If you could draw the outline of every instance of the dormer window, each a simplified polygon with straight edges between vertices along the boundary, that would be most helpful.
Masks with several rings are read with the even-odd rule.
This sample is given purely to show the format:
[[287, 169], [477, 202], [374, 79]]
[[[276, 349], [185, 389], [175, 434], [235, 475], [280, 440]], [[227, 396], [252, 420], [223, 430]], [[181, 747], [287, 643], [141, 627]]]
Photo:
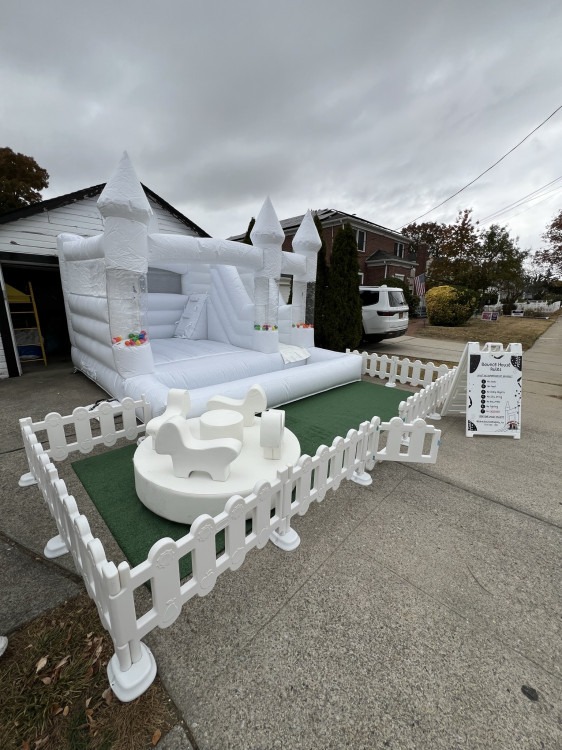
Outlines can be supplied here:
[[394, 255], [399, 258], [404, 258], [405, 250], [404, 243], [399, 242], [395, 242], [394, 245]]

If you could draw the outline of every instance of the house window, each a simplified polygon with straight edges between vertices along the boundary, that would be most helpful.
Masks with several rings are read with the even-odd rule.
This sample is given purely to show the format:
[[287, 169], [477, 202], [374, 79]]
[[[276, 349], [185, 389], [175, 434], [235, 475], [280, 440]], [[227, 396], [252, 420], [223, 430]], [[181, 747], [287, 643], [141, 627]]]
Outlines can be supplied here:
[[359, 252], [365, 252], [366, 238], [366, 232], [358, 229], [356, 232], [356, 237], [357, 247]]
[[403, 258], [404, 256], [404, 243], [399, 242], [395, 242], [394, 245], [394, 255], [399, 258]]
[[363, 285], [364, 281], [364, 274], [361, 272], [358, 273], [359, 279], [359, 284], [362, 285]]

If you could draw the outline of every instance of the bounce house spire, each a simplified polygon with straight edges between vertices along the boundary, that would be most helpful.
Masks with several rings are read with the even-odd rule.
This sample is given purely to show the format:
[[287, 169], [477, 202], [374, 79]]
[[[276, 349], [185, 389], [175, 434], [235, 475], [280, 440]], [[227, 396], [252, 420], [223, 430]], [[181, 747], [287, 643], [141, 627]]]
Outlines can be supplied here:
[[280, 248], [285, 237], [284, 233], [269, 196], [265, 200], [259, 213], [250, 235], [253, 245], [264, 248], [271, 247]]
[[104, 188], [97, 202], [101, 214], [105, 218], [110, 216], [124, 218], [141, 222], [148, 225], [153, 212], [127, 153], [124, 152], [116, 170]]
[[320, 249], [322, 243], [315, 224], [310, 210], [308, 210], [305, 215], [292, 241], [292, 245], [295, 252], [308, 252], [317, 253]]

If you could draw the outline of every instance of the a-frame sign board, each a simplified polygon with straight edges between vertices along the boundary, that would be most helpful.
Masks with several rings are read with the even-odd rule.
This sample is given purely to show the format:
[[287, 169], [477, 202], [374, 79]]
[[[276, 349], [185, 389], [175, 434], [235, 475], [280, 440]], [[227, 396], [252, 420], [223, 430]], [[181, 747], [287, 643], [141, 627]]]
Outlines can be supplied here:
[[469, 342], [463, 352], [448, 395], [441, 411], [441, 415], [452, 414], [466, 414], [466, 436], [482, 435], [509, 436], [519, 440], [521, 427], [522, 353], [521, 344], [509, 344], [505, 349], [501, 343], [487, 343], [481, 348], [479, 342]]

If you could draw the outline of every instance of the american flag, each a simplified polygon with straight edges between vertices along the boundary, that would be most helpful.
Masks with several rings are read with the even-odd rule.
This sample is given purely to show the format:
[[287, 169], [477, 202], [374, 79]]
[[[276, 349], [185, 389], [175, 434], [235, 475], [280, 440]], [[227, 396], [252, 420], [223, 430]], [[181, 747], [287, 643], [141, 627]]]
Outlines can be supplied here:
[[414, 290], [416, 294], [420, 297], [425, 295], [425, 272], [414, 278]]

